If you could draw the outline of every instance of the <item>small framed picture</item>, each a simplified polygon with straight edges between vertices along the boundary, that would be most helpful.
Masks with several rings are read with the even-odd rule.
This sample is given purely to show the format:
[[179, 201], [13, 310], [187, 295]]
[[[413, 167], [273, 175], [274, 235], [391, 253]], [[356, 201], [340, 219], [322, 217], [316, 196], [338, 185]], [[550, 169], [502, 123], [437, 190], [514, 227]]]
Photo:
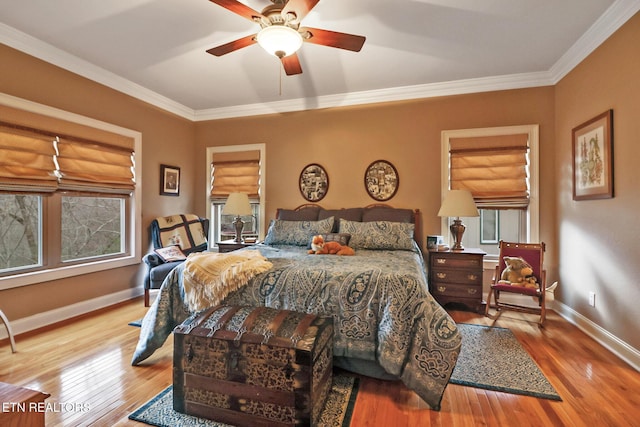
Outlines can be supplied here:
[[578, 126], [572, 130], [573, 161], [573, 200], [583, 200], [609, 198], [613, 198], [613, 110], [609, 110]]
[[300, 174], [299, 181], [299, 185], [300, 191], [305, 200], [312, 202], [316, 202], [324, 198], [329, 189], [329, 178], [324, 168], [318, 164], [309, 164], [303, 168]]
[[175, 166], [161, 165], [160, 168], [160, 195], [179, 196], [180, 188], [180, 168]]
[[399, 184], [399, 177], [396, 168], [389, 162], [385, 160], [377, 160], [370, 164], [365, 171], [364, 181], [365, 187], [369, 196], [378, 201], [386, 201], [392, 198], [397, 192]]

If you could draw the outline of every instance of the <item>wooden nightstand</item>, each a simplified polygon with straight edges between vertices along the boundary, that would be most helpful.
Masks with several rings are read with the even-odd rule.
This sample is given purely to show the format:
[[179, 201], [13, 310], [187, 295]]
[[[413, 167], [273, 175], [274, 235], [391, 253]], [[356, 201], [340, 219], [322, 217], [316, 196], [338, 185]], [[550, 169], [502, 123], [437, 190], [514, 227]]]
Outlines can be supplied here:
[[429, 267], [428, 276], [430, 292], [440, 304], [444, 306], [449, 303], [457, 303], [462, 304], [475, 311], [484, 313], [485, 302], [483, 300], [483, 257], [487, 254], [483, 251], [478, 249], [465, 249], [461, 251], [429, 251]]
[[258, 243], [258, 241], [248, 242], [237, 242], [233, 239], [229, 239], [231, 240], [226, 240], [217, 242], [218, 248], [218, 253], [224, 253], [231, 252], [235, 250], [254, 245]]

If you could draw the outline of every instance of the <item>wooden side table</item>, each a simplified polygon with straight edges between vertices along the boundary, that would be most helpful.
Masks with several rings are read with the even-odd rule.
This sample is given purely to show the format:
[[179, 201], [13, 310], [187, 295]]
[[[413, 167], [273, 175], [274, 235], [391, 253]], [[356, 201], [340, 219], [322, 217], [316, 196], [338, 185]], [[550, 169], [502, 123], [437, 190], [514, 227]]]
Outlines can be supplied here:
[[45, 393], [5, 383], [0, 382], [0, 425], [6, 427], [45, 427], [45, 410], [41, 405], [50, 395]]
[[429, 251], [429, 268], [428, 275], [430, 292], [440, 304], [444, 306], [449, 303], [458, 303], [478, 312], [484, 313], [486, 303], [483, 300], [483, 259], [486, 253], [479, 249], [465, 249], [461, 251]]
[[260, 242], [257, 241], [249, 242], [237, 242], [233, 239], [229, 239], [231, 240], [226, 240], [218, 242], [217, 243], [219, 253], [224, 253], [231, 252], [235, 250], [254, 245]]

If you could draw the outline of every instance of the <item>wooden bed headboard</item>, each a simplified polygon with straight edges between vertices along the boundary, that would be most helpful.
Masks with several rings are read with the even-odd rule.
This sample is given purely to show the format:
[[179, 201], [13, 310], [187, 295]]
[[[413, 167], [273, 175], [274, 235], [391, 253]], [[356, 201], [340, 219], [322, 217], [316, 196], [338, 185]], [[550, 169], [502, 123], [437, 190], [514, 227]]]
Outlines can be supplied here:
[[[423, 248], [421, 243], [422, 239], [421, 218], [419, 209], [410, 209], [396, 208], [390, 205], [381, 203], [375, 203], [363, 207], [362, 210], [379, 208], [396, 210], [401, 211], [405, 211], [410, 210], [412, 213], [412, 219], [410, 222], [414, 224], [414, 234], [413, 238], [421, 249]], [[281, 208], [276, 209], [276, 219], [283, 219], [281, 216], [285, 213], [285, 219], [291, 219], [291, 213], [303, 211], [307, 209], [317, 210], [315, 219], [307, 215], [297, 220], [318, 220], [317, 215], [321, 210], [325, 210], [325, 208], [318, 204], [310, 203], [306, 203], [289, 210]], [[340, 209], [330, 209], [333, 210], [341, 210]]]

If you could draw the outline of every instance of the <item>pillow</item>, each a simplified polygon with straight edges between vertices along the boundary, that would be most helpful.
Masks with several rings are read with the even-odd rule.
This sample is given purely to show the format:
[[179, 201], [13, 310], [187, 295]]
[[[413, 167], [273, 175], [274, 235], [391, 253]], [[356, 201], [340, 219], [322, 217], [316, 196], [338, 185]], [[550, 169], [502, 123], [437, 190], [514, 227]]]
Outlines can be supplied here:
[[332, 216], [335, 218], [334, 229], [333, 231], [337, 232], [339, 229], [339, 224], [340, 220], [345, 220], [361, 222], [362, 216], [363, 208], [347, 208], [345, 209], [334, 209], [332, 210], [322, 209], [319, 211], [318, 218], [319, 220], [327, 218]]
[[399, 250], [412, 250], [414, 247], [413, 236], [415, 224], [384, 221], [356, 222], [342, 220], [340, 223], [340, 233], [351, 233], [350, 246], [355, 249], [376, 249]]
[[410, 209], [393, 208], [376, 206], [374, 207], [364, 209], [362, 216], [362, 222], [379, 221], [399, 222], [406, 223], [414, 223], [414, 212]]
[[305, 246], [309, 244], [312, 236], [319, 234], [326, 234], [331, 232], [333, 227], [334, 219], [335, 218], [331, 217], [324, 220], [318, 221], [288, 221], [276, 219], [271, 221], [267, 235], [265, 239], [264, 243], [268, 245], [290, 245]]
[[297, 210], [283, 209], [279, 209], [277, 215], [277, 219], [289, 221], [315, 221], [319, 219], [326, 219], [324, 218], [319, 218], [318, 214], [321, 208], [318, 206], [306, 206]]
[[155, 249], [155, 251], [164, 262], [169, 262], [182, 260], [186, 260], [186, 255], [182, 251], [179, 246], [175, 245], [166, 247], [163, 248]]

